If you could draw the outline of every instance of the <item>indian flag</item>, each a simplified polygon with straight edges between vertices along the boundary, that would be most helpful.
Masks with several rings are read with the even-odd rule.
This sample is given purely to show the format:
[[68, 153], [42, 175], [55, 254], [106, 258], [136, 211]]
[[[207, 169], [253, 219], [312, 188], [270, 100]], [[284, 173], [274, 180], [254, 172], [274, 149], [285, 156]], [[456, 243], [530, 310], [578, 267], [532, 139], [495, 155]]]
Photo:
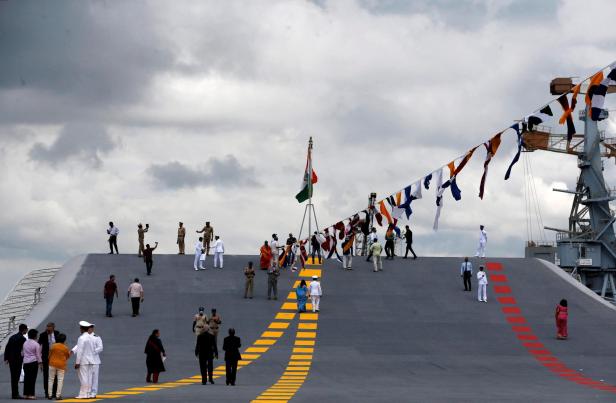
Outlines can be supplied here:
[[295, 197], [300, 204], [312, 197], [313, 191], [313, 184], [317, 183], [318, 178], [315, 172], [312, 168], [311, 154], [311, 150], [309, 148], [308, 152], [307, 161], [304, 175], [300, 191]]

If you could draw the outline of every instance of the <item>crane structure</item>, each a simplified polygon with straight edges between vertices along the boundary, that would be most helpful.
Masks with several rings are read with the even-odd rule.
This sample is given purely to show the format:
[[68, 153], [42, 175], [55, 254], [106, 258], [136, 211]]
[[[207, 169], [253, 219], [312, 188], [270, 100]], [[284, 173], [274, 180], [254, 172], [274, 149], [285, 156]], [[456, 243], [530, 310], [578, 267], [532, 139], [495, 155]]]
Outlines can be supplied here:
[[[606, 138], [604, 132], [599, 131], [598, 122], [591, 119], [589, 107], [579, 112], [579, 119], [584, 122], [584, 134], [575, 134], [569, 141], [566, 134], [553, 134], [545, 127], [538, 127], [524, 133], [523, 138], [525, 150], [529, 152], [540, 150], [576, 155], [580, 172], [575, 190], [553, 190], [574, 195], [567, 229], [544, 227], [546, 229], [556, 231], [556, 264], [575, 275], [581, 282], [604, 297], [609, 293], [616, 299], [616, 237], [613, 226], [616, 218], [610, 207], [609, 202], [616, 199], [616, 193], [606, 186], [603, 174], [603, 158], [616, 158], [616, 138]], [[560, 95], [569, 92], [573, 85], [570, 79], [557, 78], [551, 82], [551, 94]], [[600, 119], [608, 118], [608, 110], [602, 110]], [[616, 88], [610, 87], [607, 92], [616, 92]]]

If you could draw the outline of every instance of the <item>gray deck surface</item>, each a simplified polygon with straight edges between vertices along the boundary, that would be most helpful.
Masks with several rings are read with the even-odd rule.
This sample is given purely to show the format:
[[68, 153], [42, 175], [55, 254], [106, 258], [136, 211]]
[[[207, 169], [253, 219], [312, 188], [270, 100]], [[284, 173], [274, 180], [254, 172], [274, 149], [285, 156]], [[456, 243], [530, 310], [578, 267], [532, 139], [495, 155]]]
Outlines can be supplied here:
[[[377, 274], [359, 257], [355, 257], [354, 271], [343, 271], [336, 261], [325, 263], [322, 285], [324, 291], [313, 363], [307, 381], [294, 397], [294, 401], [381, 402], [499, 402], [503, 401], [564, 402], [616, 401], [616, 394], [596, 390], [562, 379], [538, 363], [516, 338], [492, 292], [493, 283], [489, 284], [487, 304], [477, 303], [475, 289], [470, 293], [464, 292], [459, 274], [460, 259], [448, 258], [384, 261], [385, 271]], [[254, 300], [243, 300], [243, 267], [248, 260], [258, 261], [257, 257], [225, 256], [225, 270], [193, 271], [191, 256], [155, 255], [154, 276], [146, 277], [143, 261], [132, 255], [89, 255], [81, 271], [49, 319], [55, 321], [58, 329], [68, 334], [70, 347], [77, 341], [79, 319], [95, 322], [105, 347], [100, 382], [100, 393], [145, 385], [145, 342], [152, 329], [158, 328], [169, 357], [160, 381], [171, 381], [199, 374], [198, 365], [193, 355], [194, 337], [191, 331], [192, 318], [198, 306], [216, 307], [223, 318], [221, 337], [233, 325], [245, 346], [249, 346], [268, 327], [297, 276], [285, 270], [279, 283], [280, 301], [266, 301], [266, 275], [258, 269]], [[564, 363], [594, 379], [616, 385], [616, 312], [598, 303], [557, 276], [537, 261], [524, 259], [487, 259], [502, 262], [518, 305], [541, 342]], [[222, 378], [214, 385], [193, 385], [117, 399], [113, 401], [192, 401], [196, 400], [246, 402], [254, 399], [280, 377], [290, 356], [294, 332], [288, 331], [271, 350], [238, 372], [238, 386], [226, 387]], [[556, 341], [553, 314], [555, 305], [562, 298], [568, 298], [570, 308], [569, 341]], [[141, 317], [131, 318], [125, 289], [133, 277], [139, 277], [146, 290]], [[116, 274], [122, 296], [114, 305], [114, 318], [104, 317], [103, 284], [111, 273]], [[78, 383], [72, 368], [66, 375], [64, 397], [77, 395]], [[8, 368], [0, 368], [0, 398], [10, 395]], [[42, 375], [38, 375], [37, 394], [42, 395]]]

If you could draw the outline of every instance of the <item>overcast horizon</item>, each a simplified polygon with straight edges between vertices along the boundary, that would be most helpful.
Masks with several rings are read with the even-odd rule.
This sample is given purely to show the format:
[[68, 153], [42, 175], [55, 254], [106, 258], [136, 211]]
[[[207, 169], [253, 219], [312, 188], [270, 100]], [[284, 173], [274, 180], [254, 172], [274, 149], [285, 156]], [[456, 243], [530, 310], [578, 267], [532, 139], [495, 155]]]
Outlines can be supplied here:
[[[160, 241], [159, 253], [177, 253], [175, 239], [178, 220], [186, 223], [188, 254], [203, 223], [209, 220], [225, 242], [227, 254], [255, 254], [270, 234], [297, 234], [305, 207], [294, 199], [302, 181], [308, 137], [314, 137], [314, 168], [319, 177], [314, 199], [320, 226], [328, 226], [365, 208], [370, 191], [382, 198], [412, 183], [550, 101], [549, 81], [559, 76], [585, 77], [616, 60], [616, 36], [609, 30], [616, 3], [606, 0], [582, 1], [403, 1], [391, 0], [170, 2], [158, 1], [0, 1], [0, 117], [0, 225], [5, 229], [0, 236], [0, 299], [28, 270], [58, 266], [76, 254], [108, 252], [106, 223], [113, 220], [120, 229], [119, 252], [137, 254], [137, 223], [151, 224], [146, 242]], [[437, 233], [432, 230], [435, 208], [433, 187], [413, 204], [414, 250], [421, 256], [462, 256], [475, 254], [479, 224], [487, 225], [489, 256], [522, 257], [526, 240], [554, 239], [554, 233], [528, 232], [524, 197], [525, 163], [531, 164], [544, 226], [566, 228], [572, 199], [568, 194], [552, 192], [553, 188], [574, 189], [578, 173], [575, 156], [543, 152], [529, 153], [514, 167], [510, 181], [502, 178], [515, 152], [515, 135], [508, 130], [490, 168], [483, 202], [477, 196], [486, 151], [480, 148], [458, 178], [463, 200], [456, 202], [447, 192]], [[601, 124], [607, 135], [616, 136], [616, 115]], [[604, 172], [607, 184], [613, 186], [616, 167], [609, 161]], [[606, 96], [608, 108], [614, 106], [614, 94]], [[575, 112], [577, 132], [584, 129]], [[552, 131], [565, 132], [557, 123]]]

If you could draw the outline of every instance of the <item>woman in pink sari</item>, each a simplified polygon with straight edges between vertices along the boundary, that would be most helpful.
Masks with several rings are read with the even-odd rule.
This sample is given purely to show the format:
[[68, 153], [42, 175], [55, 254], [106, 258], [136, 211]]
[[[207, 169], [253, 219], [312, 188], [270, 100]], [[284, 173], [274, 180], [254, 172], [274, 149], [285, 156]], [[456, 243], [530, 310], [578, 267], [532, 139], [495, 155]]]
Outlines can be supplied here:
[[555, 313], [555, 317], [557, 329], [557, 339], [562, 340], [567, 339], [568, 335], [567, 329], [568, 315], [568, 304], [566, 299], [562, 299], [556, 308]]

